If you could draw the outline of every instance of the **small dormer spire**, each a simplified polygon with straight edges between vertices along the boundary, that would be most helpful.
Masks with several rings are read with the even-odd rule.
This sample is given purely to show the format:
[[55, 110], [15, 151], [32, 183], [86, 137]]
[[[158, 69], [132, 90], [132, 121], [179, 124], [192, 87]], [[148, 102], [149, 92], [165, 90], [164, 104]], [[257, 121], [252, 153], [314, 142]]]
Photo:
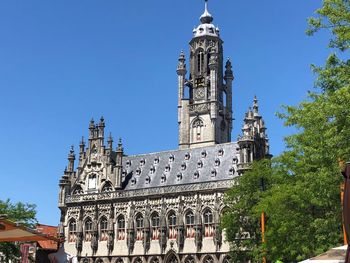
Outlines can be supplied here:
[[74, 170], [74, 163], [75, 157], [74, 150], [74, 146], [72, 145], [70, 149], [70, 151], [68, 155], [68, 167], [67, 171], [69, 172], [73, 172]]
[[113, 148], [113, 138], [111, 132], [109, 134], [107, 144], [108, 142], [108, 147], [111, 151]]
[[84, 137], [83, 135], [80, 143], [79, 145], [80, 147], [80, 155], [82, 155], [83, 154], [85, 149], [85, 144]]
[[253, 109], [254, 113], [256, 113], [257, 115], [258, 111], [258, 107], [259, 109], [258, 102], [256, 95], [254, 96], [253, 105]]
[[122, 152], [123, 152], [122, 140], [123, 139], [119, 138], [118, 143], [117, 151]]

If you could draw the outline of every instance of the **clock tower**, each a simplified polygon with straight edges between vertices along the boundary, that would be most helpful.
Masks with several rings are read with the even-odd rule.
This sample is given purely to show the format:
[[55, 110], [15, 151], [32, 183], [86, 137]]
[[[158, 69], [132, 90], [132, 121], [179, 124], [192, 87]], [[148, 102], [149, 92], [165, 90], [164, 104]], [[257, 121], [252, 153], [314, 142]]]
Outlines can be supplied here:
[[205, 11], [200, 17], [200, 25], [193, 30], [193, 37], [190, 42], [190, 57], [189, 76], [186, 78], [187, 71], [185, 61], [185, 54], [181, 51], [177, 68], [178, 80], [178, 112], [179, 134], [179, 148], [182, 149], [213, 145], [231, 141], [232, 119], [232, 88], [233, 76], [230, 59], [226, 61], [224, 71], [223, 60], [223, 42], [220, 37], [219, 28], [212, 24], [213, 18], [208, 11], [207, 4], [205, 0]]

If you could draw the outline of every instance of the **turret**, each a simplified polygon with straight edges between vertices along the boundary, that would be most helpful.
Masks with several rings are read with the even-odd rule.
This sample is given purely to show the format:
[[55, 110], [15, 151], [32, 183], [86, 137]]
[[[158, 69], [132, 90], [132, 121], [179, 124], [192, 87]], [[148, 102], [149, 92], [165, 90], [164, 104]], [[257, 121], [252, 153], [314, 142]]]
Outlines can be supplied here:
[[68, 165], [67, 172], [72, 173], [74, 172], [74, 166], [75, 156], [74, 151], [74, 147], [72, 144], [70, 151], [68, 155]]
[[122, 186], [122, 167], [123, 151], [124, 151], [123, 149], [121, 137], [120, 139], [119, 137], [118, 146], [116, 150], [116, 166], [115, 177], [116, 175], [115, 184], [115, 188], [121, 188]]
[[85, 143], [83, 135], [79, 145], [79, 159], [82, 159], [84, 157], [85, 149]]
[[111, 152], [113, 149], [113, 140], [111, 132], [108, 137], [107, 144], [108, 144], [108, 148]]
[[180, 55], [177, 71], [179, 82], [179, 101], [178, 105], [179, 141], [179, 149], [207, 146], [221, 143], [230, 142], [231, 138], [232, 122], [232, 86], [233, 76], [230, 62], [227, 66], [227, 74], [224, 80], [223, 73], [223, 42], [220, 37], [219, 29], [212, 24], [213, 18], [208, 9], [207, 1], [205, 1], [205, 8], [204, 12], [200, 17], [200, 25], [193, 30], [193, 37], [190, 42], [190, 62], [189, 77], [187, 81], [185, 78], [186, 71], [185, 64], [185, 57], [183, 51]]
[[244, 123], [242, 129], [242, 135], [238, 137], [239, 153], [238, 173], [242, 173], [246, 170], [250, 169], [251, 164], [254, 160], [258, 160], [264, 158], [270, 158], [272, 157], [269, 152], [269, 148], [268, 139], [266, 133], [266, 128], [262, 117], [259, 113], [259, 107], [257, 99], [255, 95], [253, 102], [253, 107], [249, 109], [245, 115]]

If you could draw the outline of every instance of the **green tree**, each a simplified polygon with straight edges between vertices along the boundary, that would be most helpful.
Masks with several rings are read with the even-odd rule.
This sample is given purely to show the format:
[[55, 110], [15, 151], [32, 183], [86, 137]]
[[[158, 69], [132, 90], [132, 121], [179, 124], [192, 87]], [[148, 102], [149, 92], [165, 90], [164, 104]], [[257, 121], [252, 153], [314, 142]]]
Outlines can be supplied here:
[[[33, 227], [36, 225], [37, 221], [35, 217], [36, 215], [36, 209], [35, 211], [36, 206], [32, 204], [26, 204], [19, 202], [15, 204], [11, 203], [9, 199], [5, 201], [0, 200], [0, 215], [5, 215], [7, 219], [16, 222], [18, 222], [28, 227]], [[0, 251], [5, 257], [6, 262], [19, 256], [20, 256], [19, 245], [15, 243], [11, 242], [0, 242]]]
[[[257, 164], [253, 164], [252, 170], [239, 178], [236, 187], [227, 193], [227, 199], [230, 209], [223, 219], [223, 225], [227, 230], [227, 239], [230, 243], [234, 256], [240, 260], [244, 260], [243, 252], [257, 262], [264, 253], [269, 261], [281, 260], [287, 262], [301, 260], [317, 254], [342, 243], [340, 191], [340, 183], [342, 179], [340, 175], [339, 161], [350, 160], [350, 62], [349, 58], [350, 38], [350, 0], [324, 0], [321, 8], [316, 11], [316, 17], [309, 19], [309, 28], [307, 33], [311, 35], [322, 29], [328, 30], [332, 35], [328, 46], [334, 50], [323, 67], [312, 66], [312, 70], [317, 76], [315, 83], [316, 90], [309, 93], [308, 98], [296, 106], [285, 106], [283, 113], [278, 114], [285, 122], [285, 126], [291, 126], [296, 129], [296, 133], [286, 138], [286, 151], [272, 160], [270, 168]], [[263, 246], [259, 237], [259, 217], [262, 210], [267, 214], [266, 242]], [[245, 226], [240, 218], [249, 218], [252, 236], [250, 240], [236, 241], [241, 231], [245, 231]], [[258, 177], [270, 178], [266, 191], [255, 194], [260, 191], [257, 185], [255, 189], [248, 187], [256, 184]], [[256, 195], [260, 197], [248, 202], [244, 199]]]

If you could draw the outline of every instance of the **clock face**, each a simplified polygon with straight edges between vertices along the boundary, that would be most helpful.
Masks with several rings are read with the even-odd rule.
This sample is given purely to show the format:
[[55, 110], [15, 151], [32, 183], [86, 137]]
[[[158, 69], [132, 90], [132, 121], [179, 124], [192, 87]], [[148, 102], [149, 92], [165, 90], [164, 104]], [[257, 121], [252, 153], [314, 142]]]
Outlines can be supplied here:
[[204, 97], [205, 93], [204, 88], [197, 88], [195, 92], [195, 98], [198, 99], [204, 99]]

